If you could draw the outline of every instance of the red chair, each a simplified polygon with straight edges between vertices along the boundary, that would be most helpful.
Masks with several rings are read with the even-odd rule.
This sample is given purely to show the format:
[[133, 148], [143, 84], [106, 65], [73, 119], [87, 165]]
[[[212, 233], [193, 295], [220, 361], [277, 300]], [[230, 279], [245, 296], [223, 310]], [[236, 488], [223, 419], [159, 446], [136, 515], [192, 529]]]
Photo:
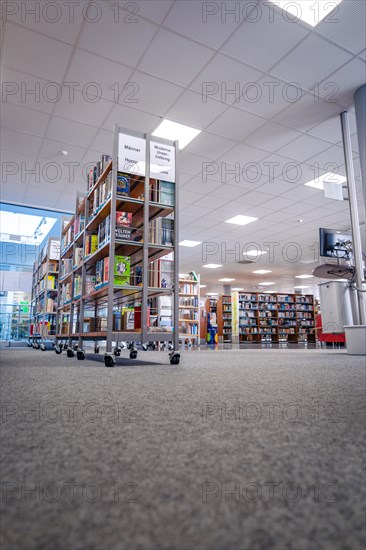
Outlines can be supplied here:
[[322, 321], [321, 314], [317, 314], [315, 320], [315, 330], [317, 338], [320, 343], [335, 343], [339, 344], [341, 343], [345, 343], [346, 339], [345, 338], [345, 333], [322, 333]]

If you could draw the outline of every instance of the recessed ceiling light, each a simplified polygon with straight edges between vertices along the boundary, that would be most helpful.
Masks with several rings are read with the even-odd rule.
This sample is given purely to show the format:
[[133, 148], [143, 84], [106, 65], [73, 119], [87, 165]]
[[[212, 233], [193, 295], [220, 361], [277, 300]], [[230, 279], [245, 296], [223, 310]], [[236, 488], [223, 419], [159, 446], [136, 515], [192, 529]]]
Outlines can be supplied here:
[[252, 222], [257, 220], [259, 218], [251, 217], [252, 216], [237, 215], [232, 218], [228, 219], [225, 223], [235, 224], [238, 225], [243, 226], [248, 224]]
[[180, 246], [189, 247], [194, 247], [199, 245], [203, 243], [199, 241], [188, 240], [184, 240], [180, 242], [179, 243]]
[[242, 253], [244, 254], [242, 255], [246, 256], [257, 257], [263, 255], [267, 253], [267, 251], [257, 250], [250, 250]]
[[210, 292], [205, 294], [208, 296], [215, 296], [219, 294], [215, 292], [214, 292]]
[[273, 282], [260, 282], [262, 283], [258, 283], [258, 285], [263, 286], [268, 286], [276, 284]]
[[245, 289], [240, 287], [236, 287], [231, 289], [233, 290], [231, 291], [242, 291]]
[[294, 2], [290, 2], [287, 0], [269, 0], [273, 3], [278, 6], [289, 14], [288, 21], [293, 22], [299, 19], [313, 27], [320, 23], [325, 17], [331, 13], [334, 9], [342, 0], [334, 0], [330, 2], [327, 0], [318, 0], [311, 2], [308, 0], [298, 0]]
[[154, 136], [159, 137], [173, 141], [178, 140], [179, 142], [179, 149], [181, 150], [189, 144], [195, 137], [201, 133], [201, 130], [196, 129], [188, 126], [165, 119], [164, 119], [152, 134]]
[[299, 219], [298, 221], [299, 223], [303, 223], [303, 219]]
[[309, 286], [299, 285], [293, 287], [296, 289], [302, 289], [309, 288]]
[[295, 276], [295, 278], [304, 279], [313, 278], [314, 276], [312, 275], [305, 274], [301, 275]]
[[338, 174], [335, 174], [330, 172], [323, 175], [321, 175], [315, 180], [308, 181], [308, 182], [303, 185], [311, 187], [321, 190], [325, 189], [324, 188], [324, 182], [328, 182], [336, 184], [342, 184], [347, 181], [345, 177]]
[[60, 153], [61, 155], [66, 156], [68, 155], [68, 151], [64, 150], [61, 150]]
[[205, 288], [208, 286], [206, 285], [199, 285], [199, 288]]
[[265, 274], [273, 272], [271, 270], [261, 269], [259, 270], [253, 271], [254, 274]]
[[224, 282], [228, 282], [235, 281], [235, 279], [233, 278], [223, 278], [219, 279], [219, 281]]
[[215, 269], [223, 266], [221, 265], [223, 264], [216, 264], [213, 263], [209, 264], [203, 265], [204, 268]]

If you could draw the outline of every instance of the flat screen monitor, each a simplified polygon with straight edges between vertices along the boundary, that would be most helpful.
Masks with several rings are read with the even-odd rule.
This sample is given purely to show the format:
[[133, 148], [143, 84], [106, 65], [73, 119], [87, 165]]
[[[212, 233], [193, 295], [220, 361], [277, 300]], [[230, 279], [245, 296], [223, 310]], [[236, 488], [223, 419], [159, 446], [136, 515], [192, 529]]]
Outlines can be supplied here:
[[324, 257], [340, 259], [350, 259], [352, 255], [352, 239], [351, 232], [332, 229], [320, 228], [319, 231], [320, 256]]

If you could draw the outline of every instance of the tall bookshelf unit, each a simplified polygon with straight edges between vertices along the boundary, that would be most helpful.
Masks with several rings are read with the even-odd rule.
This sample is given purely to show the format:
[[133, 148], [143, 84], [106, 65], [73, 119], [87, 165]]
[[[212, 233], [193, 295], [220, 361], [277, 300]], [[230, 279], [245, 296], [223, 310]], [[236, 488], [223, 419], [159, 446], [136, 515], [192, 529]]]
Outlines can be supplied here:
[[277, 343], [286, 341], [296, 343], [300, 341], [306, 341], [309, 334], [314, 330], [315, 321], [314, 299], [312, 295], [282, 294], [276, 293], [232, 292], [232, 302], [235, 302], [235, 316], [233, 313], [233, 333], [237, 335], [238, 342], [272, 342]]
[[219, 341], [222, 341], [224, 343], [232, 343], [232, 299], [230, 295], [221, 295], [218, 300], [217, 305], [217, 315], [218, 331]]
[[179, 338], [183, 343], [187, 343], [189, 345], [196, 345], [199, 343], [200, 333], [200, 313], [199, 309], [200, 297], [200, 289], [199, 291], [200, 282], [199, 277], [193, 272], [186, 275], [179, 275]]
[[[84, 200], [78, 200], [75, 216], [63, 227], [61, 261], [72, 259], [72, 273], [63, 275], [60, 284], [57, 326], [57, 354], [62, 352], [62, 341], [66, 342], [68, 356], [73, 358], [75, 350], [79, 361], [85, 358], [84, 342], [94, 341], [94, 351], [98, 354], [100, 341], [106, 341], [105, 366], [115, 366], [115, 358], [121, 354], [120, 342], [126, 342], [130, 349], [130, 358], [136, 359], [138, 341], [146, 349], [149, 342], [170, 342], [173, 349], [169, 357], [171, 364], [179, 364], [179, 331], [178, 222], [178, 186], [177, 167], [178, 143], [131, 131], [114, 125], [113, 156], [105, 155], [88, 174], [87, 190]], [[170, 323], [160, 313], [159, 297], [170, 296], [172, 306]], [[84, 227], [76, 235], [74, 223], [83, 210]], [[78, 260], [76, 264], [76, 249], [81, 249]]]
[[37, 349], [46, 350], [46, 343], [54, 341], [56, 329], [57, 299], [60, 251], [60, 242], [57, 238], [50, 237], [39, 253], [37, 261], [33, 265], [32, 291], [31, 308], [29, 345]]

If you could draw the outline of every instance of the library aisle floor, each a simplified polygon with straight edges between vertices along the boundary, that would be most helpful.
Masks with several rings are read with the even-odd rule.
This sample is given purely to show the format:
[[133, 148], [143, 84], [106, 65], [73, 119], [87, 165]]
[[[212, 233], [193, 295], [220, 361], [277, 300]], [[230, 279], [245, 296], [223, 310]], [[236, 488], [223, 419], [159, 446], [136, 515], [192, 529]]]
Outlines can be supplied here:
[[113, 369], [106, 369], [102, 361], [86, 360], [82, 362], [49, 352], [11, 349], [2, 351], [2, 475], [3, 539], [7, 541], [7, 548], [48, 549], [142, 550], [291, 549], [361, 549], [365, 546], [364, 457], [365, 361], [363, 357], [349, 356], [342, 350], [259, 350], [183, 352], [179, 368], [168, 365], [167, 353], [152, 352], [140, 353], [136, 362], [128, 360]]

